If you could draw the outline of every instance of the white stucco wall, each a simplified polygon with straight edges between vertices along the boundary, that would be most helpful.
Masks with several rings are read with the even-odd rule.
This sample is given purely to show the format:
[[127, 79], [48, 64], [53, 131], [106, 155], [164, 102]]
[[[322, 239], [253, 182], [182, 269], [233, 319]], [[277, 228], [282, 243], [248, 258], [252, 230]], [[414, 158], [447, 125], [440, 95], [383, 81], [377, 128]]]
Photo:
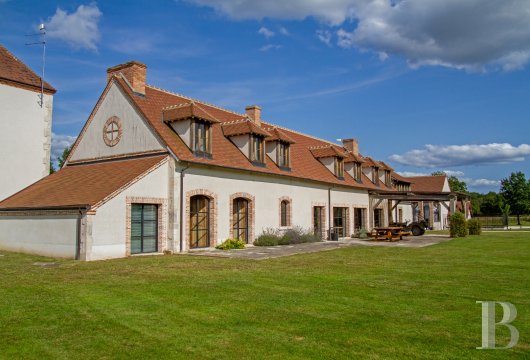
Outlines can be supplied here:
[[[233, 194], [242, 192], [247, 193], [255, 197], [255, 237], [259, 236], [265, 228], [280, 228], [279, 199], [285, 196], [292, 198], [292, 225], [312, 229], [313, 204], [317, 203], [326, 206], [326, 218], [328, 217], [328, 186], [286, 178], [261, 176], [226, 170], [199, 168], [190, 168], [185, 172], [184, 183], [184, 197], [188, 191], [204, 189], [214, 193], [217, 197], [217, 238], [218, 244], [229, 237], [231, 224], [230, 198]], [[353, 230], [353, 207], [365, 207], [369, 218], [368, 207], [369, 201], [367, 192], [363, 190], [344, 189], [334, 188], [331, 192], [331, 206], [341, 207], [345, 206], [349, 208], [349, 229]], [[175, 238], [178, 243], [180, 228], [180, 220], [175, 225]], [[189, 220], [185, 217], [184, 239], [189, 229]], [[175, 204], [179, 205], [178, 193], [176, 189], [175, 193], [176, 199]], [[178, 186], [178, 169], [177, 167], [176, 186]], [[329, 218], [326, 222], [326, 230], [329, 225]], [[188, 245], [184, 240], [185, 251]], [[178, 244], [174, 247], [178, 251]]]
[[168, 200], [168, 163], [162, 165], [157, 169], [138, 181], [103, 205], [96, 211], [87, 237], [89, 260], [96, 260], [114, 258], [118, 258], [126, 256], [126, 223], [127, 213], [126, 209], [127, 201], [127, 197], [162, 198]]
[[182, 139], [187, 146], [191, 148], [191, 121], [189, 120], [180, 120], [182, 121], [177, 121], [170, 124], [175, 131]]
[[[70, 161], [89, 159], [158, 150], [165, 149], [136, 111], [116, 84], [113, 84], [106, 95], [81, 139], [71, 156]], [[106, 122], [112, 116], [116, 116], [121, 120], [123, 129], [122, 136], [118, 144], [112, 147], [105, 145], [103, 138], [103, 129]]]
[[40, 92], [36, 92], [6, 85], [0, 83], [0, 201], [39, 180], [49, 174], [52, 111], [53, 105], [53, 96], [44, 94], [44, 106], [40, 107]]
[[230, 139], [239, 149], [247, 158], [250, 156], [249, 148], [250, 136], [248, 135], [240, 135], [236, 136], [230, 137]]
[[277, 159], [277, 154], [278, 142], [276, 141], [269, 141], [267, 142], [266, 143], [266, 152], [267, 154], [270, 158], [272, 160], [276, 163]]
[[76, 253], [77, 225], [77, 215], [50, 216], [30, 216], [0, 216], [0, 250], [27, 253], [55, 257], [74, 258]]
[[335, 172], [335, 158], [333, 157], [325, 157], [327, 158], [323, 158], [319, 159], [322, 164], [327, 167], [330, 172], [334, 174]]

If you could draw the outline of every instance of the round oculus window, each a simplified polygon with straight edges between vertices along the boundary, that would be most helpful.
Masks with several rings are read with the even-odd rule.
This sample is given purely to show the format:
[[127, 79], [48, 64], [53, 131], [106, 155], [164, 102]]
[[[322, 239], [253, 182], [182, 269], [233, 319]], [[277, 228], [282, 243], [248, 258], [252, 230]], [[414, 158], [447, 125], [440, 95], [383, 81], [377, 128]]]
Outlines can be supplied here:
[[118, 144], [121, 138], [122, 134], [122, 124], [120, 119], [115, 116], [111, 116], [106, 122], [103, 129], [103, 139], [106, 145], [112, 147]]

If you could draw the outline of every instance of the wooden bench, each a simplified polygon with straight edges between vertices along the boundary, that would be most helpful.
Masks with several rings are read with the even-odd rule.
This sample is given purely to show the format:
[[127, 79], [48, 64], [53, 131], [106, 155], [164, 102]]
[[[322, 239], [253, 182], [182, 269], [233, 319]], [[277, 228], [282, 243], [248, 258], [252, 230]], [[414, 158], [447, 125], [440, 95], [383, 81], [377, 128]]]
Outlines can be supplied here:
[[374, 241], [392, 241], [403, 240], [403, 236], [410, 236], [411, 232], [407, 231], [403, 231], [402, 228], [396, 227], [382, 227], [380, 228], [374, 228], [369, 235]]

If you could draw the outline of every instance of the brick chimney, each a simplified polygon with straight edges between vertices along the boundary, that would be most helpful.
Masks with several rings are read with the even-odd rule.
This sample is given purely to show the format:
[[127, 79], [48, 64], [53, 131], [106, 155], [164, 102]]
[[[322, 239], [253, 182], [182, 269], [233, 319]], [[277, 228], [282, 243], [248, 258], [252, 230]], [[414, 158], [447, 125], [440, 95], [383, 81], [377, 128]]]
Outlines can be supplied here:
[[350, 139], [342, 139], [342, 142], [344, 147], [355, 155], [359, 155], [359, 145], [357, 140], [352, 138]]
[[145, 95], [146, 71], [147, 66], [145, 64], [135, 61], [131, 61], [124, 64], [120, 64], [107, 69], [107, 81], [109, 81], [113, 75], [117, 75], [120, 73], [122, 74], [129, 84], [134, 92], [138, 94]]
[[253, 105], [245, 107], [246, 113], [253, 121], [255, 123], [259, 126], [261, 126], [261, 107], [260, 107], [256, 105]]

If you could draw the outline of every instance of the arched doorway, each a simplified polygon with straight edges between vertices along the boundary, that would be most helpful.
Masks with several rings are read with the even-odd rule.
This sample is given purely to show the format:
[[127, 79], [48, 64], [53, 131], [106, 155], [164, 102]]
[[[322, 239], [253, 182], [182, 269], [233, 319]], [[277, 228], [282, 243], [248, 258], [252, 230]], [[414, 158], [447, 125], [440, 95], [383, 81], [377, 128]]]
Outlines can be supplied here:
[[190, 244], [189, 243], [190, 248], [202, 248], [210, 246], [210, 200], [208, 197], [201, 195], [197, 195], [190, 198], [190, 213], [189, 224], [190, 234], [189, 238]]
[[249, 241], [249, 201], [244, 198], [235, 198], [233, 201], [232, 225], [233, 229], [233, 235], [235, 239], [239, 239], [246, 243], [250, 242]]

